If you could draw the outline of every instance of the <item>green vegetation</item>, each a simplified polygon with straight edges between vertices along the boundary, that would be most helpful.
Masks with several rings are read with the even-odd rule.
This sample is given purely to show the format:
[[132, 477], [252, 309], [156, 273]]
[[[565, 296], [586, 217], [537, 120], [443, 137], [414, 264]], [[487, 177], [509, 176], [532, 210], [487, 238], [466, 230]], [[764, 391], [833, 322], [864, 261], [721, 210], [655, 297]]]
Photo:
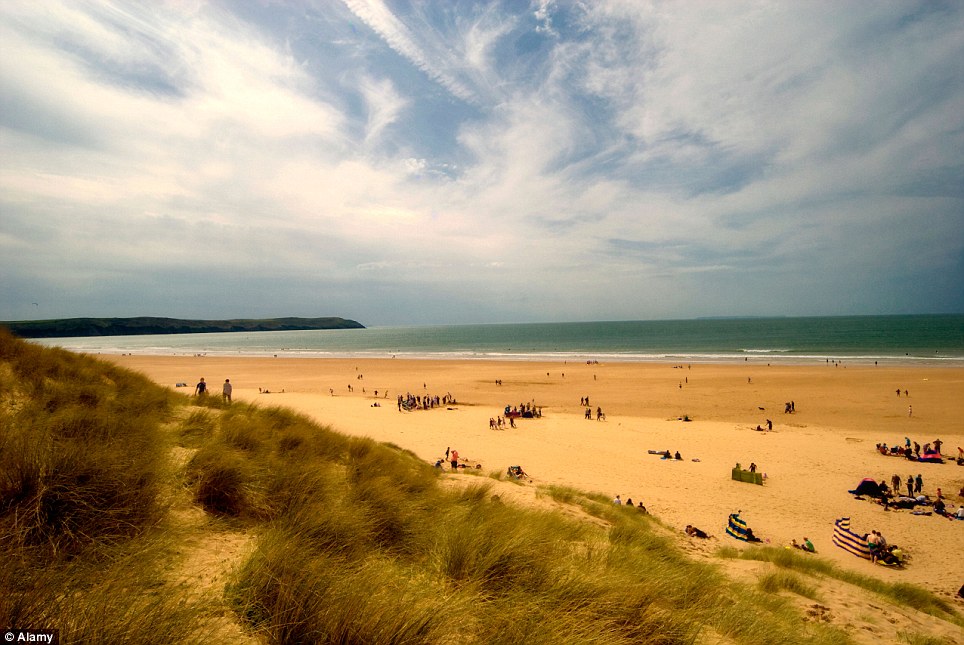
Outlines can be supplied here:
[[907, 606], [957, 624], [964, 627], [964, 620], [949, 603], [930, 591], [905, 583], [891, 583], [840, 568], [827, 561], [809, 554], [800, 554], [786, 548], [764, 547], [741, 551], [731, 547], [724, 547], [717, 552], [719, 556], [725, 558], [736, 558], [769, 562], [782, 569], [795, 571], [814, 576], [824, 576], [845, 582], [888, 598], [900, 605]]
[[[816, 593], [795, 574], [765, 576], [756, 587], [734, 583], [715, 567], [687, 558], [656, 518], [612, 504], [603, 496], [555, 486], [544, 493], [588, 520], [504, 504], [497, 491], [510, 484], [488, 477], [457, 477], [455, 486], [440, 485], [441, 472], [397, 447], [340, 435], [288, 410], [243, 404], [212, 405], [154, 386], [142, 377], [84, 357], [32, 345], [0, 333], [0, 626], [56, 626], [64, 643], [111, 642], [394, 643], [426, 643], [455, 640], [473, 643], [583, 644], [727, 642], [847, 643], [847, 635], [831, 626], [809, 622], [782, 591], [814, 597]], [[212, 543], [242, 545], [215, 586], [196, 582], [214, 573], [192, 571]]]
[[785, 590], [815, 600], [819, 598], [815, 588], [807, 583], [800, 577], [792, 573], [785, 571], [767, 572], [759, 578], [759, 586], [761, 590], [771, 593]]
[[356, 321], [335, 317], [313, 318], [301, 318], [293, 317], [270, 319], [192, 320], [152, 317], [134, 317], [130, 318], [81, 318], [27, 321], [12, 321], [0, 322], [0, 326], [23, 338], [50, 338], [129, 335], [229, 332], [277, 331], [331, 329], [358, 329], [364, 327]]

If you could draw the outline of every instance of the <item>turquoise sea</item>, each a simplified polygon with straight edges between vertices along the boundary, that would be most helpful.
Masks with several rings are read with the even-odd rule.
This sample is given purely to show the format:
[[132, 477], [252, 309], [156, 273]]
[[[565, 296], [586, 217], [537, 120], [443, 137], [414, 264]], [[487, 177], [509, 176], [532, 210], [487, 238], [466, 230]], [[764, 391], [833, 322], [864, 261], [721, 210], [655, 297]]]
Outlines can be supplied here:
[[304, 357], [340, 357], [582, 361], [649, 361], [686, 363], [751, 361], [803, 364], [833, 361], [894, 364], [964, 365], [964, 315], [932, 315], [721, 319], [696, 319], [692, 320], [379, 327], [351, 330], [192, 334], [49, 339], [34, 341], [88, 353], [126, 353], [160, 355], [187, 354]]

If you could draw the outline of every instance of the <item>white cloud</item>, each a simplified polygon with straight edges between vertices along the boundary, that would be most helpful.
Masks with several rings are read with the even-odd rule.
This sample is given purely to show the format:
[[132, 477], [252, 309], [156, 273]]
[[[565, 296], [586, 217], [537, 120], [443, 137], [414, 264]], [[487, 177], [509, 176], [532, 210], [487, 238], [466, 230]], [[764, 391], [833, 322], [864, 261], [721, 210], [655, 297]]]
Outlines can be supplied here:
[[[189, 276], [194, 265], [213, 281], [249, 281], [281, 315], [311, 296], [332, 306], [359, 306], [376, 318], [365, 323], [428, 322], [456, 301], [463, 316], [572, 319], [755, 313], [822, 313], [820, 302], [847, 302], [851, 285], [866, 284], [861, 308], [911, 275], [926, 279], [959, 267], [963, 246], [962, 165], [964, 97], [960, 8], [890, 4], [871, 6], [605, 2], [487, 5], [423, 4], [349, 0], [345, 5], [267, 6], [4, 3], [0, 9], [0, 246], [0, 272], [41, 292], [117, 274], [156, 290], [156, 274], [169, 275], [186, 295], [201, 289]], [[384, 294], [418, 290], [420, 307], [408, 309]], [[202, 310], [212, 299], [206, 291], [177, 300]], [[939, 303], [937, 290], [914, 306], [925, 311]], [[961, 289], [943, 300], [962, 307]], [[538, 293], [538, 305], [514, 297]], [[363, 26], [344, 25], [349, 11]], [[82, 305], [67, 296], [64, 310]], [[740, 301], [737, 312], [718, 309]]]
[[398, 93], [390, 79], [375, 79], [364, 75], [358, 81], [358, 90], [366, 101], [368, 115], [364, 139], [366, 144], [371, 144], [377, 142], [384, 129], [396, 122], [398, 114], [411, 103]]
[[353, 13], [373, 30], [380, 35], [391, 48], [409, 60], [431, 78], [449, 91], [452, 95], [470, 103], [475, 100], [473, 92], [450, 71], [452, 61], [448, 55], [448, 47], [439, 47], [426, 50], [423, 43], [417, 41], [416, 37], [404, 22], [397, 18], [381, 0], [346, 0], [346, 4]]

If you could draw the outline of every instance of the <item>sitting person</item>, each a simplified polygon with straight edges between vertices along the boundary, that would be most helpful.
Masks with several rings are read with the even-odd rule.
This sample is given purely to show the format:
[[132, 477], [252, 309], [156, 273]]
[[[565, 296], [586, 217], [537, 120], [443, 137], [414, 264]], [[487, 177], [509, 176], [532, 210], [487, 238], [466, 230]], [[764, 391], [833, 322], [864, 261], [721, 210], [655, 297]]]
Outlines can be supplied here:
[[795, 539], [791, 540], [791, 546], [798, 549], [812, 553], [815, 553], [815, 548], [812, 542], [805, 536], [802, 543], [797, 543]]
[[705, 539], [709, 537], [705, 532], [691, 525], [687, 525], [685, 529], [685, 533], [689, 536], [698, 538]]
[[880, 549], [876, 557], [876, 561], [883, 564], [894, 566], [902, 564], [902, 551], [896, 545], [891, 545]]
[[637, 508], [642, 514], [647, 514], [647, 510], [646, 508], [641, 501], [637, 503]]
[[762, 541], [761, 539], [754, 535], [753, 530], [747, 527], [745, 535], [748, 542], [754, 542], [758, 543]]
[[516, 479], [522, 479], [528, 477], [527, 473], [525, 473], [521, 466], [509, 466], [507, 470], [507, 475]]
[[945, 517], [946, 513], [946, 506], [944, 501], [942, 498], [938, 498], [933, 504], [934, 512]]

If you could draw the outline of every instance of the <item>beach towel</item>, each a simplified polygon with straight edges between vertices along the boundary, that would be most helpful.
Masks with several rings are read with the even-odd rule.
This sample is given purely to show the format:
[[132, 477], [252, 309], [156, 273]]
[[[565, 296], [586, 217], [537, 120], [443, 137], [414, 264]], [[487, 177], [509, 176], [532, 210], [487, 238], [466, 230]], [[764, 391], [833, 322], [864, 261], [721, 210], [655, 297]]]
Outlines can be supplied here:
[[834, 524], [834, 531], [832, 540], [835, 545], [857, 556], [868, 560], [872, 559], [871, 554], [866, 535], [861, 536], [850, 530], [850, 517], [844, 517], [836, 520]]
[[743, 541], [747, 541], [746, 533], [747, 531], [747, 523], [740, 518], [738, 513], [729, 514], [728, 525], [726, 529], [727, 534], [736, 539]]

